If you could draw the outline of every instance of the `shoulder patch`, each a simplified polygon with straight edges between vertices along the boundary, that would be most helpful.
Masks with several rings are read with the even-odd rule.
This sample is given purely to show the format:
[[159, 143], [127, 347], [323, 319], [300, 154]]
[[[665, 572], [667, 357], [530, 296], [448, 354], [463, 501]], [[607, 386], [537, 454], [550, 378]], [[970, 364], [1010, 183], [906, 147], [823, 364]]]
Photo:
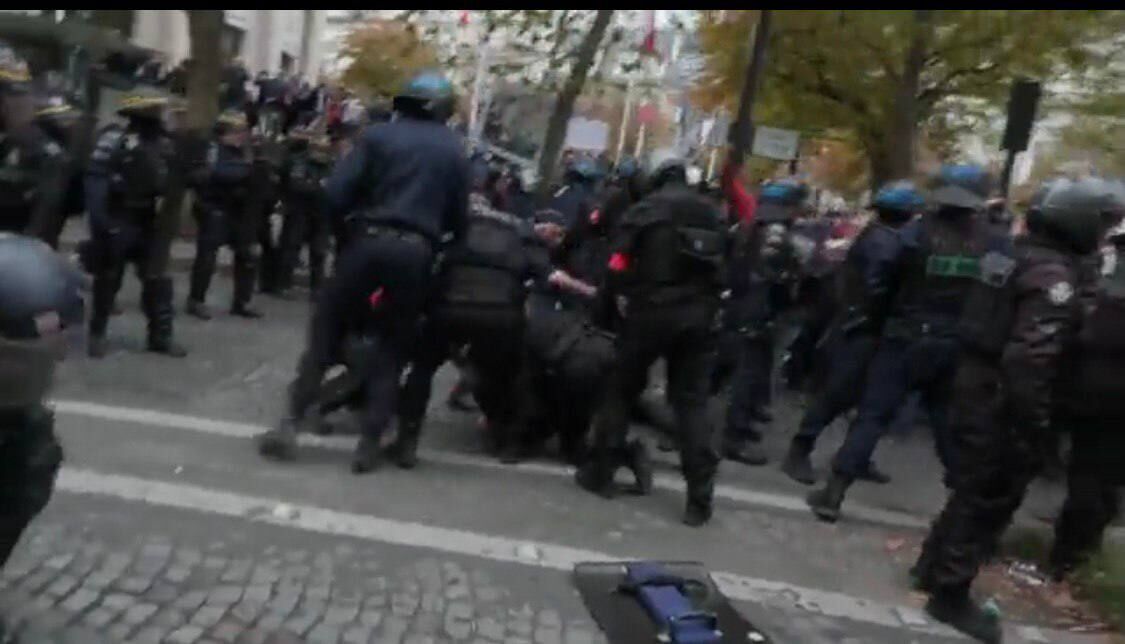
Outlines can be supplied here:
[[1062, 306], [1068, 303], [1072, 298], [1074, 294], [1074, 290], [1070, 283], [1061, 280], [1049, 288], [1047, 292], [1050, 302], [1058, 306]]
[[49, 141], [44, 145], [44, 150], [45, 154], [49, 157], [56, 157], [62, 153], [62, 148], [57, 144], [53, 141]]
[[1006, 284], [1014, 271], [1017, 263], [1014, 259], [1000, 252], [990, 251], [983, 256], [980, 261], [980, 280], [989, 286], [1000, 287]]

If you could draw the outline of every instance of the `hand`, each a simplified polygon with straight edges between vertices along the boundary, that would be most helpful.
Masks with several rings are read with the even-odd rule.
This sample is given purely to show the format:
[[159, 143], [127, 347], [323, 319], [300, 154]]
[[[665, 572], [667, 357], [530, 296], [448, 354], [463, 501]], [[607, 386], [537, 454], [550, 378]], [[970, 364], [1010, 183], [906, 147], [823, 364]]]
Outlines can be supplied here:
[[539, 223], [534, 226], [536, 235], [551, 245], [556, 245], [560, 243], [565, 235], [565, 232], [562, 227], [554, 223]]

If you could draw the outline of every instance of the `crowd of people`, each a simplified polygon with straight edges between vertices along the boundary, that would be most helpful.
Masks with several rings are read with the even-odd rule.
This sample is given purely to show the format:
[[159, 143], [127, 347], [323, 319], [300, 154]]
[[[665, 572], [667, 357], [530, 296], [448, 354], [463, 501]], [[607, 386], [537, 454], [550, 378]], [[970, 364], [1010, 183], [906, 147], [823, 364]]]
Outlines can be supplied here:
[[[875, 448], [899, 415], [914, 405], [926, 410], [950, 495], [912, 572], [917, 587], [930, 593], [930, 614], [984, 641], [1000, 641], [997, 619], [972, 601], [968, 589], [1064, 429], [1070, 433], [1069, 486], [1051, 562], [1062, 577], [1094, 550], [1115, 514], [1123, 448], [1112, 427], [1125, 416], [1123, 320], [1125, 263], [1116, 261], [1125, 206], [1125, 183], [1101, 178], [1061, 179], [1044, 184], [1025, 213], [1026, 232], [1013, 238], [1011, 216], [987, 171], [972, 165], [946, 166], [926, 185], [903, 179], [878, 190], [866, 226], [841, 212], [819, 217], [808, 208], [809, 187], [797, 179], [771, 180], [752, 192], [741, 180], [742, 157], [733, 151], [716, 186], [690, 176], [688, 161], [667, 153], [616, 162], [572, 154], [563, 159], [562, 179], [539, 201], [522, 170], [474, 151], [447, 125], [455, 106], [452, 85], [432, 71], [412, 79], [387, 109], [333, 108], [323, 89], [281, 79], [256, 78], [256, 97], [242, 68], [228, 68], [214, 134], [193, 154], [179, 154], [175, 99], [139, 88], [121, 99], [123, 124], [104, 127], [76, 184], [62, 135], [70, 111], [56, 100], [33, 101], [25, 68], [10, 49], [0, 56], [4, 151], [20, 149], [24, 160], [4, 176], [0, 245], [0, 320], [4, 351], [22, 351], [19, 396], [0, 400], [4, 422], [21, 428], [20, 441], [3, 441], [1, 477], [23, 476], [0, 487], [15, 518], [3, 527], [3, 557], [46, 500], [61, 456], [43, 400], [55, 355], [42, 348], [68, 325], [82, 324], [81, 286], [90, 282], [89, 355], [106, 356], [106, 333], [127, 264], [137, 271], [151, 351], [179, 358], [188, 354], [174, 339], [175, 306], [167, 255], [185, 193], [192, 192], [198, 236], [184, 312], [208, 320], [207, 297], [219, 246], [234, 253], [232, 315], [256, 319], [255, 293], [290, 294], [299, 260], [307, 252], [313, 313], [283, 420], [256, 442], [267, 459], [294, 460], [301, 431], [322, 431], [324, 415], [343, 406], [355, 410], [362, 430], [350, 467], [359, 475], [377, 470], [386, 460], [413, 469], [435, 375], [448, 361], [461, 371], [450, 401], [480, 406], [488, 449], [507, 463], [544, 455], [553, 441], [583, 489], [606, 498], [617, 495], [616, 471], [630, 470], [635, 494], [648, 494], [654, 479], [647, 446], [629, 431], [655, 362], [662, 361], [686, 491], [683, 523], [699, 528], [711, 519], [719, 460], [763, 466], [775, 379], [809, 392], [810, 403], [782, 461], [782, 470], [801, 484], [817, 483], [809, 457], [824, 427], [855, 410], [826, 481], [807, 498], [816, 517], [835, 522], [854, 482], [890, 480], [871, 462]], [[77, 276], [33, 237], [55, 246], [64, 217], [84, 211], [91, 233], [80, 254], [87, 277]], [[797, 328], [781, 365], [773, 364], [782, 329], [791, 319]], [[725, 416], [716, 425], [706, 411], [714, 396], [725, 399]], [[326, 382], [328, 370], [342, 363], [346, 375]], [[270, 223], [276, 210], [284, 221], [278, 235]]]

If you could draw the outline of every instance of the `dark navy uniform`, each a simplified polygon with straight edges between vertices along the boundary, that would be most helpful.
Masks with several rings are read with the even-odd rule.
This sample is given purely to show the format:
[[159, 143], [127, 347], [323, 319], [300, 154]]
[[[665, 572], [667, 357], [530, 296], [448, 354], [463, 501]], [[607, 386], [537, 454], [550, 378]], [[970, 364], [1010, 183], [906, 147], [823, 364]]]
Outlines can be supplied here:
[[298, 263], [302, 248], [307, 246], [309, 259], [309, 286], [314, 294], [320, 287], [324, 275], [329, 239], [329, 224], [323, 212], [324, 188], [332, 169], [332, 161], [329, 143], [326, 139], [318, 139], [291, 151], [281, 173], [284, 220], [281, 243], [282, 263], [279, 286], [283, 292], [292, 286], [293, 273]]
[[125, 127], [109, 126], [99, 136], [87, 170], [85, 189], [92, 238], [94, 279], [89, 352], [92, 357], [101, 357], [105, 352], [105, 333], [115, 297], [121, 285], [126, 264], [133, 264], [142, 283], [142, 308], [148, 320], [148, 350], [176, 357], [186, 356], [186, 351], [173, 341], [173, 280], [154, 268], [151, 249], [158, 242], [157, 225], [160, 199], [164, 197], [168, 184], [172, 161], [172, 145], [165, 132], [162, 120], [168, 101], [164, 96], [142, 94], [125, 97], [120, 112], [130, 120]]
[[413, 80], [396, 100], [396, 109], [404, 116], [397, 121], [368, 127], [349, 156], [338, 164], [326, 188], [328, 215], [338, 217], [357, 212], [354, 236], [337, 261], [335, 273], [322, 290], [311, 321], [307, 347], [290, 390], [288, 414], [279, 428], [264, 435], [258, 445], [263, 455], [289, 459], [294, 456], [296, 427], [316, 400], [325, 370], [339, 360], [342, 341], [351, 332], [361, 333], [369, 339], [362, 365], [366, 397], [362, 436], [351, 467], [356, 474], [370, 471], [378, 464], [380, 436], [394, 414], [398, 384], [430, 286], [434, 259], [444, 238], [460, 239], [466, 227], [469, 180], [464, 150], [457, 136], [443, 124], [452, 110], [452, 86], [437, 74], [424, 74]]
[[[205, 305], [207, 292], [215, 270], [218, 250], [223, 246], [230, 246], [234, 256], [234, 289], [231, 307], [232, 314], [248, 317], [257, 317], [257, 312], [248, 306], [253, 295], [257, 259], [255, 249], [255, 213], [251, 210], [252, 164], [244, 147], [220, 138], [212, 142], [203, 165], [194, 174], [197, 195], [193, 211], [198, 226], [196, 254], [191, 273], [191, 284], [187, 308], [190, 313], [203, 319], [208, 319], [210, 314]], [[245, 121], [240, 114], [236, 118], [232, 115], [229, 123], [220, 123], [220, 127], [245, 129]]]
[[[964, 350], [954, 385], [955, 394], [951, 417], [960, 449], [954, 490], [932, 528], [912, 573], [918, 586], [932, 593], [926, 609], [936, 618], [985, 642], [1000, 642], [999, 621], [971, 601], [969, 589], [981, 565], [995, 552], [999, 538], [1021, 503], [1030, 482], [1041, 469], [1057, 411], [1055, 404], [1071, 393], [1080, 397], [1082, 407], [1109, 419], [1122, 417], [1120, 369], [1087, 372], [1095, 378], [1084, 378], [1083, 359], [1074, 361], [1081, 334], [1106, 332], [1098, 352], [1122, 345], [1119, 315], [1115, 321], [1112, 283], [1096, 287], [1106, 298], [1083, 298], [1090, 289], [1081, 257], [1096, 251], [1107, 222], [1125, 215], [1125, 200], [1115, 203], [1105, 180], [1088, 179], [1050, 183], [1034, 199], [1027, 218], [1029, 232], [1010, 254], [991, 253], [983, 258], [978, 281], [969, 296], [959, 328]], [[1098, 330], [1097, 312], [1108, 304], [1103, 321], [1111, 324]]]

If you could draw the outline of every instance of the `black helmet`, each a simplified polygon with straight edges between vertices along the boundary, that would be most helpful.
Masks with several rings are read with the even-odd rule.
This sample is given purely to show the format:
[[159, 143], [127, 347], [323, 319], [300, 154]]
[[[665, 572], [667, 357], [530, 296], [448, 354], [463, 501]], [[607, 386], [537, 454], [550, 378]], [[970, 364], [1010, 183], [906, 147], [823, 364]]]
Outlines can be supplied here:
[[5, 41], [0, 41], [0, 92], [7, 93], [25, 93], [30, 90], [31, 76], [27, 62]]
[[80, 326], [83, 318], [82, 276], [49, 247], [37, 239], [0, 232], [0, 408], [23, 407], [40, 402], [50, 386], [54, 366], [65, 346], [61, 332], [69, 326]]
[[992, 190], [992, 178], [982, 167], [974, 165], [944, 165], [932, 182], [931, 202], [940, 207], [968, 210], [978, 210], [983, 207]]
[[656, 152], [650, 157], [648, 167], [648, 177], [650, 189], [657, 190], [670, 183], [687, 184], [687, 163], [685, 159], [669, 150], [661, 150]]
[[1027, 215], [1028, 230], [1051, 237], [1065, 244], [1079, 254], [1087, 254], [1097, 249], [1104, 233], [1121, 220], [1124, 208], [1116, 182], [1094, 177], [1076, 179], [1057, 179], [1044, 184], [1033, 197]]
[[234, 131], [247, 130], [249, 126], [245, 115], [243, 111], [230, 109], [224, 111], [217, 117], [214, 129], [216, 135], [221, 136]]
[[417, 75], [407, 82], [403, 88], [393, 99], [393, 110], [400, 112], [444, 122], [452, 116], [455, 102], [453, 86], [445, 76], [435, 71], [426, 71]]

